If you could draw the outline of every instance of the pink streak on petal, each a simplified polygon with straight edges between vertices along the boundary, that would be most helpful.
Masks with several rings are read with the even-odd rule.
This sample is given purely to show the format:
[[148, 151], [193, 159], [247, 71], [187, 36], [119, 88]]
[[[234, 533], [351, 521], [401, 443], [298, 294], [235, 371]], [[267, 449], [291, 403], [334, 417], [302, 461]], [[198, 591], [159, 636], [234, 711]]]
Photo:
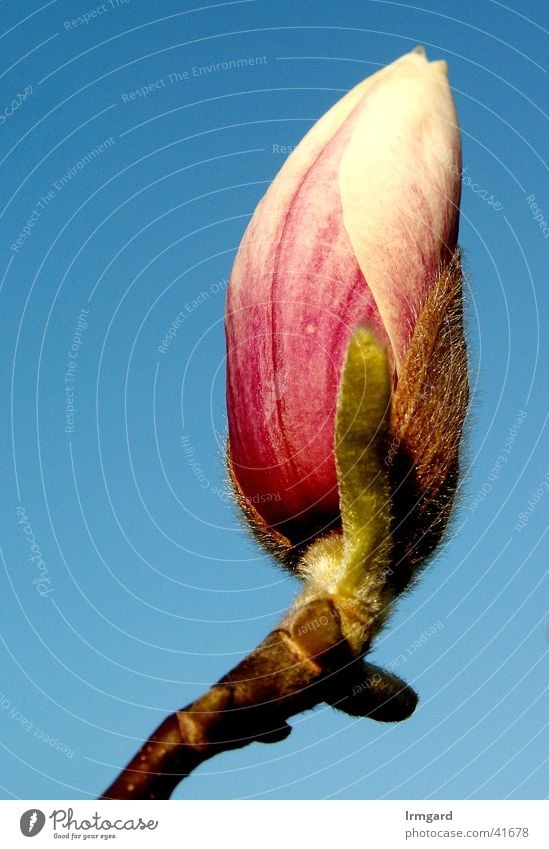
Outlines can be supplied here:
[[339, 510], [334, 451], [335, 408], [340, 372], [349, 338], [356, 325], [365, 324], [387, 343], [387, 337], [375, 303], [353, 253], [343, 222], [336, 172], [353, 123], [352, 115], [328, 145], [320, 152], [296, 186], [274, 235], [271, 228], [278, 202], [276, 190], [261, 202], [244, 238], [232, 276], [227, 308], [229, 438], [234, 470], [240, 486], [269, 524], [292, 521], [302, 526], [338, 516]]

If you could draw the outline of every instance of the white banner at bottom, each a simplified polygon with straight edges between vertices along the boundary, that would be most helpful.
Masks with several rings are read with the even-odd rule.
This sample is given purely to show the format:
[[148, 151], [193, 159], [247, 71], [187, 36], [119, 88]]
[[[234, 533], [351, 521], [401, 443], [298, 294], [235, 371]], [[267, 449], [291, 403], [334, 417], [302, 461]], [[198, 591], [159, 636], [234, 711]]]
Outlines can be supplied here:
[[485, 845], [522, 847], [526, 849], [547, 849], [549, 842], [547, 803], [542, 801], [292, 801], [154, 801], [150, 802], [84, 801], [7, 801], [0, 801], [0, 831], [3, 845], [9, 847], [29, 846], [29, 840], [36, 838], [36, 847], [82, 844], [110, 845], [119, 849], [128, 846], [145, 846], [180, 849], [186, 846], [244, 849], [258, 846], [264, 849], [300, 848], [323, 849], [391, 847], [451, 846], [455, 840], [456, 847]]

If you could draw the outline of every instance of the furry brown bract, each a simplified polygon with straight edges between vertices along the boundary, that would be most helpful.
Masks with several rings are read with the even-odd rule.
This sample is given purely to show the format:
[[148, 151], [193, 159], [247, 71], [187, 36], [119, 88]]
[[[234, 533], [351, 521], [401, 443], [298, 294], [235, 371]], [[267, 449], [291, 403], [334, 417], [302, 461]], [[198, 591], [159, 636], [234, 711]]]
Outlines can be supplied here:
[[394, 520], [393, 530], [394, 556], [393, 579], [397, 593], [403, 590], [439, 544], [450, 518], [458, 480], [460, 442], [468, 401], [468, 369], [463, 320], [462, 277], [459, 251], [457, 249], [452, 260], [439, 276], [418, 318], [412, 340], [393, 396], [386, 462], [390, 469]]

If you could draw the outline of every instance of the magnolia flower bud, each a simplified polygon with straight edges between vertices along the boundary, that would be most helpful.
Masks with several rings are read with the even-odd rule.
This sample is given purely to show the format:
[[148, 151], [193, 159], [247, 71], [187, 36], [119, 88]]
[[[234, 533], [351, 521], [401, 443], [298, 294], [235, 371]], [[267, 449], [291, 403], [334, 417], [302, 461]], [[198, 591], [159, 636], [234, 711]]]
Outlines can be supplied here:
[[358, 327], [367, 327], [386, 350], [392, 378], [389, 425], [382, 462], [391, 479], [395, 554], [401, 563], [398, 582], [406, 584], [413, 564], [424, 559], [438, 541], [448, 518], [457, 472], [457, 453], [468, 394], [461, 314], [461, 281], [457, 244], [461, 169], [459, 129], [444, 62], [429, 62], [419, 48], [361, 82], [316, 123], [287, 160], [256, 209], [242, 241], [231, 275], [226, 308], [229, 469], [239, 501], [255, 532], [284, 558], [327, 530], [341, 526], [341, 508], [336, 463], [336, 416], [342, 371], [351, 338]]

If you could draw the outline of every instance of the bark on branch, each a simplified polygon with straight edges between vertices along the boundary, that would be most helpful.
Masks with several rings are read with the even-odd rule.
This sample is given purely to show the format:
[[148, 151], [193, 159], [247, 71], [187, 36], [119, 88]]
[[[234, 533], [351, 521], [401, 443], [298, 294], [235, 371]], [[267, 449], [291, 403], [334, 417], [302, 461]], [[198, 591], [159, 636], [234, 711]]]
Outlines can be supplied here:
[[277, 628], [240, 663], [201, 697], [163, 722], [101, 798], [106, 799], [168, 799], [176, 786], [200, 764], [218, 753], [243, 747], [255, 741], [271, 743], [284, 739], [291, 731], [286, 719], [323, 701], [357, 716], [366, 716], [383, 721], [398, 721], [412, 714], [417, 702], [416, 694], [400, 679], [358, 658], [342, 635], [339, 613], [332, 599], [323, 597], [294, 608]]

